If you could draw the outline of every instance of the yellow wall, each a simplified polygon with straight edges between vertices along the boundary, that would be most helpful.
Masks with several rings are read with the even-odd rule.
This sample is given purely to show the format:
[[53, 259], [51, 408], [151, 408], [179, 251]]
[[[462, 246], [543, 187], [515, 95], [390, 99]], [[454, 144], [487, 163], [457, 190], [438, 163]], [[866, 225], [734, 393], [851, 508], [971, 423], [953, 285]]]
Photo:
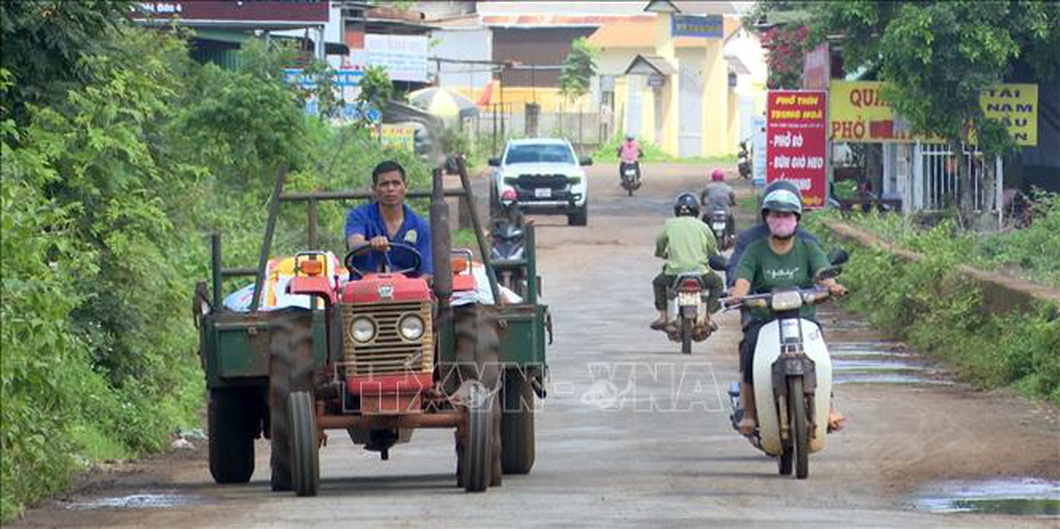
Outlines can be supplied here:
[[[540, 106], [540, 112], [545, 113], [568, 112], [593, 112], [597, 111], [592, 102], [592, 98], [587, 95], [574, 102], [564, 99], [558, 88], [506, 86], [503, 89], [503, 102], [506, 108], [510, 106], [513, 112], [519, 113], [523, 112], [524, 105], [529, 102], [537, 102]], [[473, 102], [477, 102], [486, 89], [469, 89], [465, 87], [453, 87], [456, 91]], [[491, 100], [493, 104], [500, 103], [502, 99], [500, 82], [495, 80]]]
[[703, 131], [700, 156], [715, 156], [727, 154], [736, 151], [729, 148], [729, 129], [728, 72], [726, 62], [723, 55], [723, 43], [721, 39], [711, 39], [703, 56], [702, 70], [704, 81], [704, 86], [702, 95]]
[[728, 101], [727, 116], [728, 121], [727, 126], [727, 153], [737, 153], [740, 131], [739, 94], [733, 89], [729, 89], [727, 96]]

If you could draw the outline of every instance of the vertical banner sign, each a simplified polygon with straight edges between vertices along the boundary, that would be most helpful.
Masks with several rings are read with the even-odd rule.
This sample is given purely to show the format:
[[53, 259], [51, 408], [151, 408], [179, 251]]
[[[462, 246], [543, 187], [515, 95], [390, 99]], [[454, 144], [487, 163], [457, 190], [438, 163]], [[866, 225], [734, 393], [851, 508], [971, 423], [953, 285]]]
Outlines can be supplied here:
[[760, 187], [766, 185], [766, 133], [767, 121], [765, 116], [752, 116], [752, 162], [753, 185]]
[[780, 179], [790, 180], [801, 190], [804, 208], [821, 208], [825, 205], [827, 189], [825, 159], [827, 146], [826, 135], [826, 91], [777, 90], [768, 92], [766, 144], [766, 177], [767, 183]]

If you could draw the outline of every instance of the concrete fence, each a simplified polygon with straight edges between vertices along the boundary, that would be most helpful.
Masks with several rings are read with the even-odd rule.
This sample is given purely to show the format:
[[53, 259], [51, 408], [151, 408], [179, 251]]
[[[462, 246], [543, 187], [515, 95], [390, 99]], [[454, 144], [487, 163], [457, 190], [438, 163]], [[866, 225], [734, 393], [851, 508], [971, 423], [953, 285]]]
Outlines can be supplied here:
[[[958, 269], [964, 275], [977, 284], [982, 293], [982, 309], [988, 313], [996, 315], [1014, 311], [1025, 312], [1032, 310], [1036, 302], [1047, 302], [1060, 309], [1060, 289], [1009, 276], [984, 271], [965, 265], [960, 265]], [[841, 222], [825, 218], [823, 224], [841, 239], [854, 242], [864, 247], [879, 249], [907, 261], [921, 261], [925, 259], [924, 255], [897, 247], [868, 232], [853, 227]]]

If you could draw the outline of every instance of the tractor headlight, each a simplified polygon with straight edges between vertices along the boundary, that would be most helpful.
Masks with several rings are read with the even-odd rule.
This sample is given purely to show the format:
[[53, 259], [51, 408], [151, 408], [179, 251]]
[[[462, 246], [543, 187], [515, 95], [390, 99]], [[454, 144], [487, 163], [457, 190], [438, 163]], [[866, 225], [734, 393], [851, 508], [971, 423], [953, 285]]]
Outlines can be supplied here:
[[419, 316], [414, 314], [410, 314], [401, 319], [398, 326], [399, 332], [403, 338], [410, 341], [414, 341], [419, 339], [423, 336], [425, 329], [425, 324], [423, 319]]
[[354, 341], [363, 344], [367, 343], [374, 339], [376, 332], [376, 326], [372, 319], [365, 317], [359, 317], [354, 319], [351, 325], [350, 332]]

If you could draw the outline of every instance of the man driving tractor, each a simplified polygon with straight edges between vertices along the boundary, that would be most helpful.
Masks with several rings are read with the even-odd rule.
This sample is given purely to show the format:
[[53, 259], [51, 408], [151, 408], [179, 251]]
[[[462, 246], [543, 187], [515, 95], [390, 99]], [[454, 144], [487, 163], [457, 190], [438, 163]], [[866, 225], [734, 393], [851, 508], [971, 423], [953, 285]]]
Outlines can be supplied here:
[[390, 263], [392, 269], [410, 268], [416, 265], [416, 257], [407, 251], [386, 254], [392, 243], [403, 243], [415, 248], [422, 256], [416, 269], [408, 273], [412, 276], [425, 278], [430, 283], [433, 271], [430, 225], [404, 203], [407, 192], [407, 177], [403, 167], [395, 161], [387, 160], [378, 164], [372, 171], [372, 186], [376, 201], [353, 208], [347, 214], [345, 232], [348, 249], [353, 249], [368, 243], [377, 251], [355, 257], [354, 264], [359, 270], [370, 271], [380, 270], [381, 261]]

